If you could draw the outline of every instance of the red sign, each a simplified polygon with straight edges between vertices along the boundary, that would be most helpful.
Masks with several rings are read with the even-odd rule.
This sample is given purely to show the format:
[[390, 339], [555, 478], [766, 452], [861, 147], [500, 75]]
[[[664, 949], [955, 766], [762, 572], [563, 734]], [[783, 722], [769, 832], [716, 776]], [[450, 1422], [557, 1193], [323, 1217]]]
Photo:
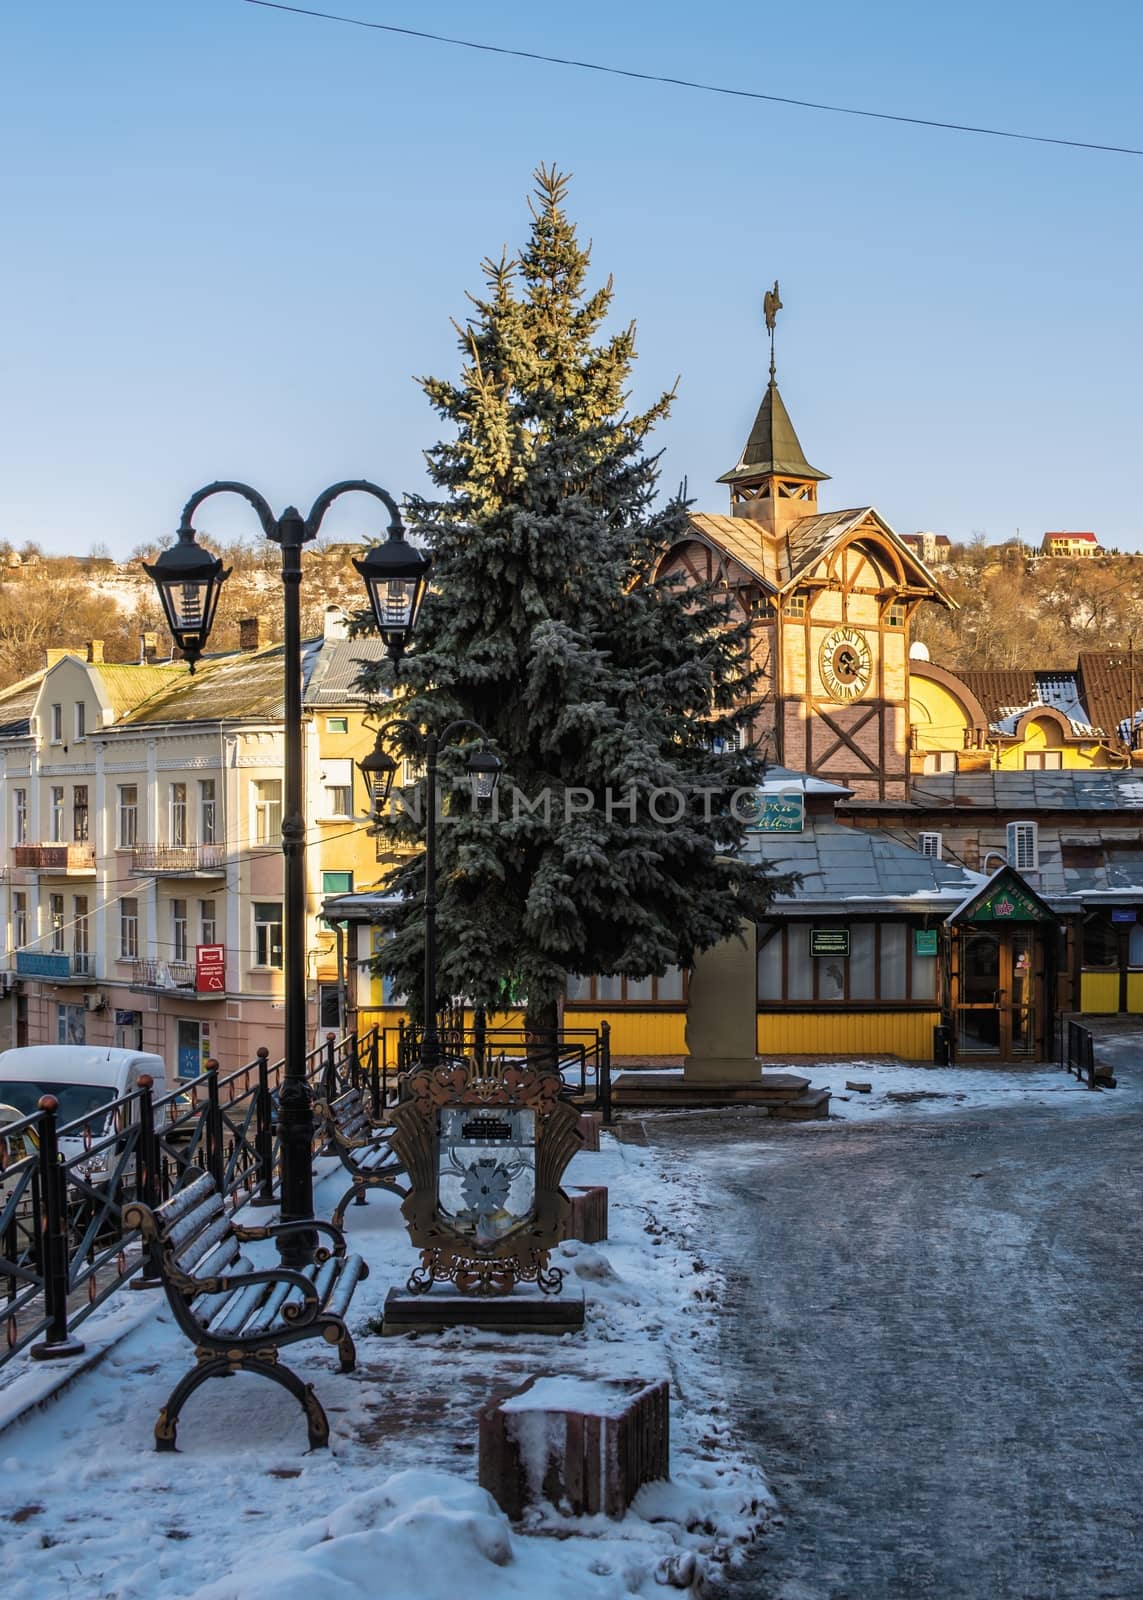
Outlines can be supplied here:
[[225, 947], [221, 945], [197, 945], [196, 950], [196, 991], [202, 993], [225, 993]]

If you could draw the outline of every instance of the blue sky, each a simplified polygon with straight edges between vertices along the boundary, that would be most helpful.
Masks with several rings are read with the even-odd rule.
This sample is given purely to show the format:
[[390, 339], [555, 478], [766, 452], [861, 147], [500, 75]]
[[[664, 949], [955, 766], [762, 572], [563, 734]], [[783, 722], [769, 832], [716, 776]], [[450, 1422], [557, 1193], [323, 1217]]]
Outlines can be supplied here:
[[[372, 476], [396, 493], [425, 487], [421, 454], [439, 426], [411, 376], [456, 371], [452, 316], [462, 316], [483, 255], [524, 238], [530, 170], [545, 159], [574, 173], [570, 204], [601, 277], [614, 273], [616, 317], [639, 323], [636, 401], [680, 379], [674, 414], [659, 435], [667, 484], [686, 478], [701, 510], [726, 509], [716, 477], [734, 463], [766, 381], [761, 291], [780, 279], [779, 381], [810, 461], [833, 477], [821, 490], [823, 508], [874, 503], [897, 529], [1037, 537], [1047, 528], [1094, 528], [1110, 546], [1143, 547], [1136, 464], [1140, 419], [1142, 160], [845, 118], [516, 61], [218, 0], [36, 0], [0, 20], [0, 538], [82, 553], [101, 540], [122, 557], [143, 540], [171, 535], [188, 492], [214, 477], [242, 476], [281, 507], [343, 476]], [[1125, 3], [905, 3], [589, 0], [558, 8], [445, 0], [339, 0], [328, 8], [359, 17], [771, 92], [1108, 143], [1143, 146], [1138, 87], [1143, 8]], [[211, 514], [219, 533], [246, 527], [239, 508]], [[347, 508], [331, 531], [346, 538], [368, 530]]]

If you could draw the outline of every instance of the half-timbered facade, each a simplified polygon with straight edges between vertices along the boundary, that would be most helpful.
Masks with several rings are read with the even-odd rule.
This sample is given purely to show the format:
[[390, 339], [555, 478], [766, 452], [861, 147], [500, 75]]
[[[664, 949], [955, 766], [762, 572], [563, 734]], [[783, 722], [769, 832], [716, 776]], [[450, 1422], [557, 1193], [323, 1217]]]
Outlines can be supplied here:
[[909, 630], [914, 610], [925, 601], [954, 604], [933, 574], [872, 506], [821, 513], [817, 507], [818, 484], [828, 476], [808, 464], [772, 373], [768, 387], [739, 462], [719, 480], [731, 489], [731, 514], [695, 514], [684, 538], [665, 555], [662, 571], [679, 573], [692, 582], [724, 584], [742, 616], [750, 618], [752, 657], [767, 696], [754, 734], [762, 750], [773, 761], [879, 799], [904, 798], [909, 780]]

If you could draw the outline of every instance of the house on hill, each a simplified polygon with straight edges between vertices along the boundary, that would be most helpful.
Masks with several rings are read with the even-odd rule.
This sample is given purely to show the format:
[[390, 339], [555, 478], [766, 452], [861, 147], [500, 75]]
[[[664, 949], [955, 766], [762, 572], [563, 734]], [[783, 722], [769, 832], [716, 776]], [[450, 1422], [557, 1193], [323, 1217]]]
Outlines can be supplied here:
[[951, 550], [951, 541], [947, 535], [933, 533], [926, 530], [900, 536], [903, 542], [929, 567], [949, 561]]
[[1056, 531], [1045, 533], [1041, 544], [1041, 554], [1048, 557], [1063, 558], [1087, 558], [1103, 554], [1097, 535], [1090, 531]]

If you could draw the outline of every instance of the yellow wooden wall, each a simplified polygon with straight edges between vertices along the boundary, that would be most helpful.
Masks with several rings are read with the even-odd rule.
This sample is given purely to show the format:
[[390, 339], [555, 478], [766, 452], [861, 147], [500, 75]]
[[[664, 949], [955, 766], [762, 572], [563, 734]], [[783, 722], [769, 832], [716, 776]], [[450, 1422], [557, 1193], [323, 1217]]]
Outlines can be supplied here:
[[[1080, 1009], [1082, 1013], [1113, 1014], [1118, 1013], [1120, 980], [1118, 971], [1086, 971], [1081, 974], [1080, 995]], [[1129, 1000], [1130, 996], [1130, 982], [1129, 978]]]
[[597, 1029], [605, 1019], [611, 1026], [611, 1056], [636, 1056], [683, 1055], [687, 1053], [685, 1039], [686, 1011], [640, 1011], [636, 1009], [586, 1010], [567, 1008], [564, 1015], [564, 1029], [574, 1037], [575, 1028]]
[[[611, 1026], [611, 1056], [685, 1055], [685, 1011], [645, 1011], [621, 1009], [602, 1010], [570, 1008], [564, 1012], [563, 1033], [574, 1043], [578, 1030], [595, 1031], [605, 1019]], [[361, 1033], [374, 1026], [395, 1031], [402, 1021], [408, 1022], [408, 1013], [397, 1007], [382, 1008], [367, 1007], [358, 1011], [358, 1028]], [[525, 1020], [520, 1010], [494, 1014], [488, 1018], [489, 1030], [498, 1027], [521, 1029]], [[473, 1014], [469, 1010], [465, 1015], [465, 1028], [473, 1027]]]
[[933, 1057], [933, 1029], [940, 1021], [940, 1013], [934, 1010], [913, 1012], [760, 1012], [758, 1016], [757, 1045], [760, 1054], [820, 1055], [893, 1054], [907, 1060], [931, 1061]]

